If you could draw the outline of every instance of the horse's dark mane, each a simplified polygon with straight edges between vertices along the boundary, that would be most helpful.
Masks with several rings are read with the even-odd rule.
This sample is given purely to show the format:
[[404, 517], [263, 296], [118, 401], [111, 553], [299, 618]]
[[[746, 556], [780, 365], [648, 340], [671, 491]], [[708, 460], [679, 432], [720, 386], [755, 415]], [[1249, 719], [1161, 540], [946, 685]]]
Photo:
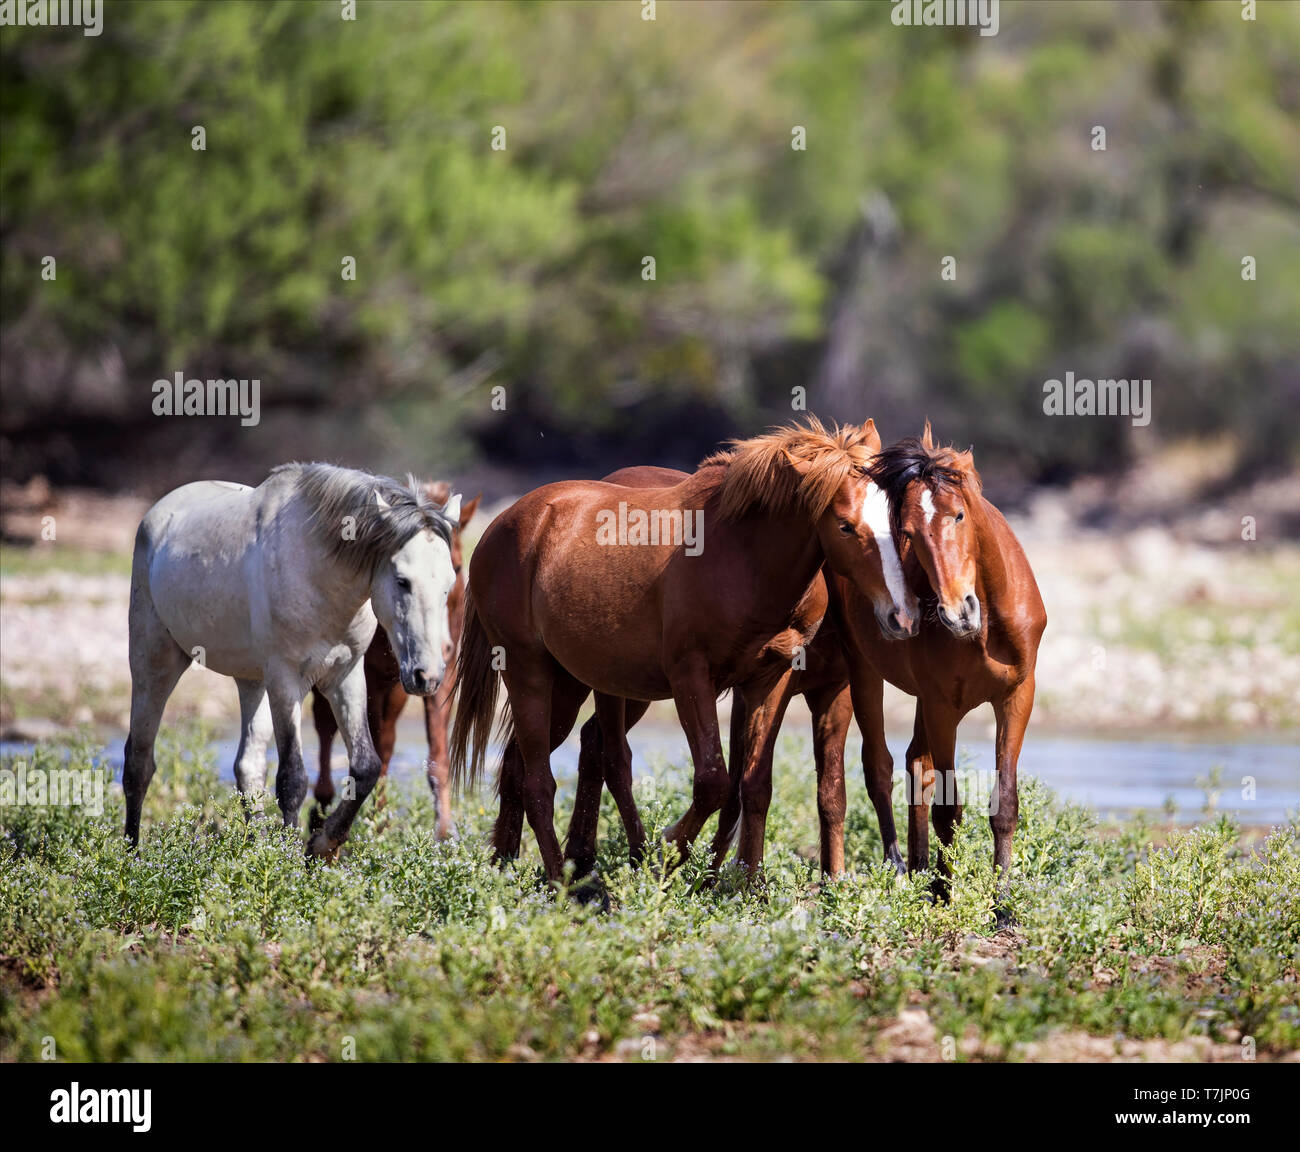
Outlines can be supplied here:
[[[310, 524], [317, 539], [331, 558], [353, 573], [373, 575], [379, 564], [399, 550], [416, 534], [426, 529], [434, 532], [451, 547], [453, 533], [457, 526], [429, 497], [422, 485], [411, 475], [405, 485], [389, 477], [323, 463], [288, 463], [272, 470], [272, 475], [294, 473], [296, 485], [312, 513]], [[377, 493], [388, 507], [381, 507], [375, 498]]]
[[889, 503], [892, 526], [896, 537], [900, 534], [902, 509], [907, 490], [915, 481], [925, 483], [932, 491], [957, 489], [965, 491], [969, 497], [977, 497], [981, 490], [980, 479], [973, 466], [969, 452], [962, 453], [950, 446], [938, 446], [933, 442], [928, 421], [923, 436], [905, 438], [879, 452], [867, 467], [868, 475], [885, 493]]

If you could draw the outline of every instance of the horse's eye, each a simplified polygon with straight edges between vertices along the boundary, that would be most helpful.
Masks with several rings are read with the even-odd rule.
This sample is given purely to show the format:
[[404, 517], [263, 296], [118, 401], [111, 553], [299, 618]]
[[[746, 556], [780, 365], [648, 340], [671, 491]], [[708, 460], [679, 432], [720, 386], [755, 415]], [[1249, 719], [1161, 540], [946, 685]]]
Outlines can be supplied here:
[[959, 511], [955, 516], [955, 522], [960, 523], [964, 518], [964, 512]]
[[843, 534], [848, 535], [853, 534], [854, 530], [853, 526], [847, 522], [841, 521], [839, 525], [839, 529]]
[[406, 576], [398, 576], [396, 582], [400, 591], [405, 592], [411, 591], [411, 581]]

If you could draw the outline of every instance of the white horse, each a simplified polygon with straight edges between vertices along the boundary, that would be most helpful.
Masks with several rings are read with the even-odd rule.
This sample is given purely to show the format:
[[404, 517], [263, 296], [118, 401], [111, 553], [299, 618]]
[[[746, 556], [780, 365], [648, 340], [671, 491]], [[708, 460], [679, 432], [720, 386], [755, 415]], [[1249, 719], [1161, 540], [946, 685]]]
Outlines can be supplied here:
[[357, 811], [379, 777], [380, 763], [369, 732], [363, 658], [379, 622], [387, 632], [399, 662], [401, 684], [410, 695], [431, 695], [442, 681], [451, 644], [446, 604], [455, 579], [449, 543], [459, 515], [459, 494], [439, 509], [410, 484], [325, 464], [289, 464], [277, 467], [258, 488], [220, 481], [195, 482], [174, 490], [151, 508], [140, 524], [134, 550], [129, 619], [129, 649], [132, 689], [130, 731], [125, 750], [126, 837], [137, 844], [142, 801], [155, 770], [154, 745], [164, 705], [192, 660], [236, 680], [241, 704], [241, 733], [235, 768], [238, 789], [246, 795], [266, 787], [266, 745], [274, 733], [279, 756], [275, 793], [286, 825], [296, 826], [308, 783], [302, 757], [300, 729], [302, 701], [313, 684], [326, 695], [344, 735], [354, 785], [308, 842], [308, 854], [331, 857], [347, 836]]

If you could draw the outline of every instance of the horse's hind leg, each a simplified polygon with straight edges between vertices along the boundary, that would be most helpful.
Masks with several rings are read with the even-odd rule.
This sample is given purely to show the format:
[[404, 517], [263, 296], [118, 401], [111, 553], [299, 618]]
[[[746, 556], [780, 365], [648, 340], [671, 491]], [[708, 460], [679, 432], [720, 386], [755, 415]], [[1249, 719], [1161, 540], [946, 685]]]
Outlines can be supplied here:
[[596, 693], [596, 714], [582, 727], [577, 796], [566, 845], [566, 857], [574, 862], [576, 875], [586, 875], [595, 865], [599, 809], [602, 784], [607, 783], [617, 805], [628, 837], [630, 856], [634, 864], [639, 861], [644, 850], [645, 834], [632, 792], [631, 753], [625, 732], [644, 715], [649, 704]]
[[238, 790], [246, 799], [265, 789], [267, 769], [266, 752], [274, 733], [269, 700], [264, 684], [259, 680], [240, 680], [236, 681], [239, 694], [241, 714], [241, 734], [234, 767], [234, 772]]
[[531, 659], [527, 656], [512, 657], [503, 674], [510, 700], [515, 739], [524, 764], [523, 799], [525, 814], [534, 833], [547, 877], [558, 882], [563, 876], [561, 850], [554, 826], [554, 805], [555, 781], [550, 769], [553, 729], [552, 703], [557, 667], [545, 653]]
[[[504, 751], [498, 779], [499, 811], [492, 835], [493, 861], [499, 864], [519, 857], [526, 807], [525, 764], [517, 739], [511, 738]], [[557, 667], [551, 693], [550, 751], [554, 751], [567, 738], [590, 691], [587, 687]]]
[[302, 805], [308, 791], [308, 781], [302, 754], [301, 735], [301, 710], [307, 688], [293, 671], [281, 669], [268, 672], [266, 685], [278, 756], [275, 792], [285, 825], [297, 828]]
[[318, 775], [314, 789], [314, 796], [322, 814], [329, 806], [335, 797], [335, 790], [331, 775], [332, 740], [339, 729], [332, 709], [322, 692], [314, 688], [312, 695], [312, 710], [314, 727], [317, 733], [319, 748], [319, 762]]
[[174, 641], [158, 616], [148, 591], [136, 578], [131, 594], [129, 656], [132, 679], [130, 729], [124, 751], [123, 785], [126, 803], [125, 835], [132, 845], [138, 845], [140, 817], [145, 795], [155, 771], [154, 745], [165, 704], [191, 659]]
[[650, 703], [641, 701], [625, 701], [623, 717], [623, 737], [617, 756], [607, 756], [604, 762], [605, 780], [618, 808], [628, 840], [630, 861], [635, 865], [639, 864], [644, 854], [646, 835], [633, 794], [632, 757], [626, 734], [645, 714]]

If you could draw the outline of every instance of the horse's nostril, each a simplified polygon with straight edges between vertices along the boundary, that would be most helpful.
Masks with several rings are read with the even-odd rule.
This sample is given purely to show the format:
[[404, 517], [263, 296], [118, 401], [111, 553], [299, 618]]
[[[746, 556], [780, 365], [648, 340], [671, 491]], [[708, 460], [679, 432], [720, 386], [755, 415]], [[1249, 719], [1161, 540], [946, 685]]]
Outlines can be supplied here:
[[424, 668], [415, 668], [412, 673], [412, 681], [417, 690], [422, 691], [427, 687], [427, 677]]

